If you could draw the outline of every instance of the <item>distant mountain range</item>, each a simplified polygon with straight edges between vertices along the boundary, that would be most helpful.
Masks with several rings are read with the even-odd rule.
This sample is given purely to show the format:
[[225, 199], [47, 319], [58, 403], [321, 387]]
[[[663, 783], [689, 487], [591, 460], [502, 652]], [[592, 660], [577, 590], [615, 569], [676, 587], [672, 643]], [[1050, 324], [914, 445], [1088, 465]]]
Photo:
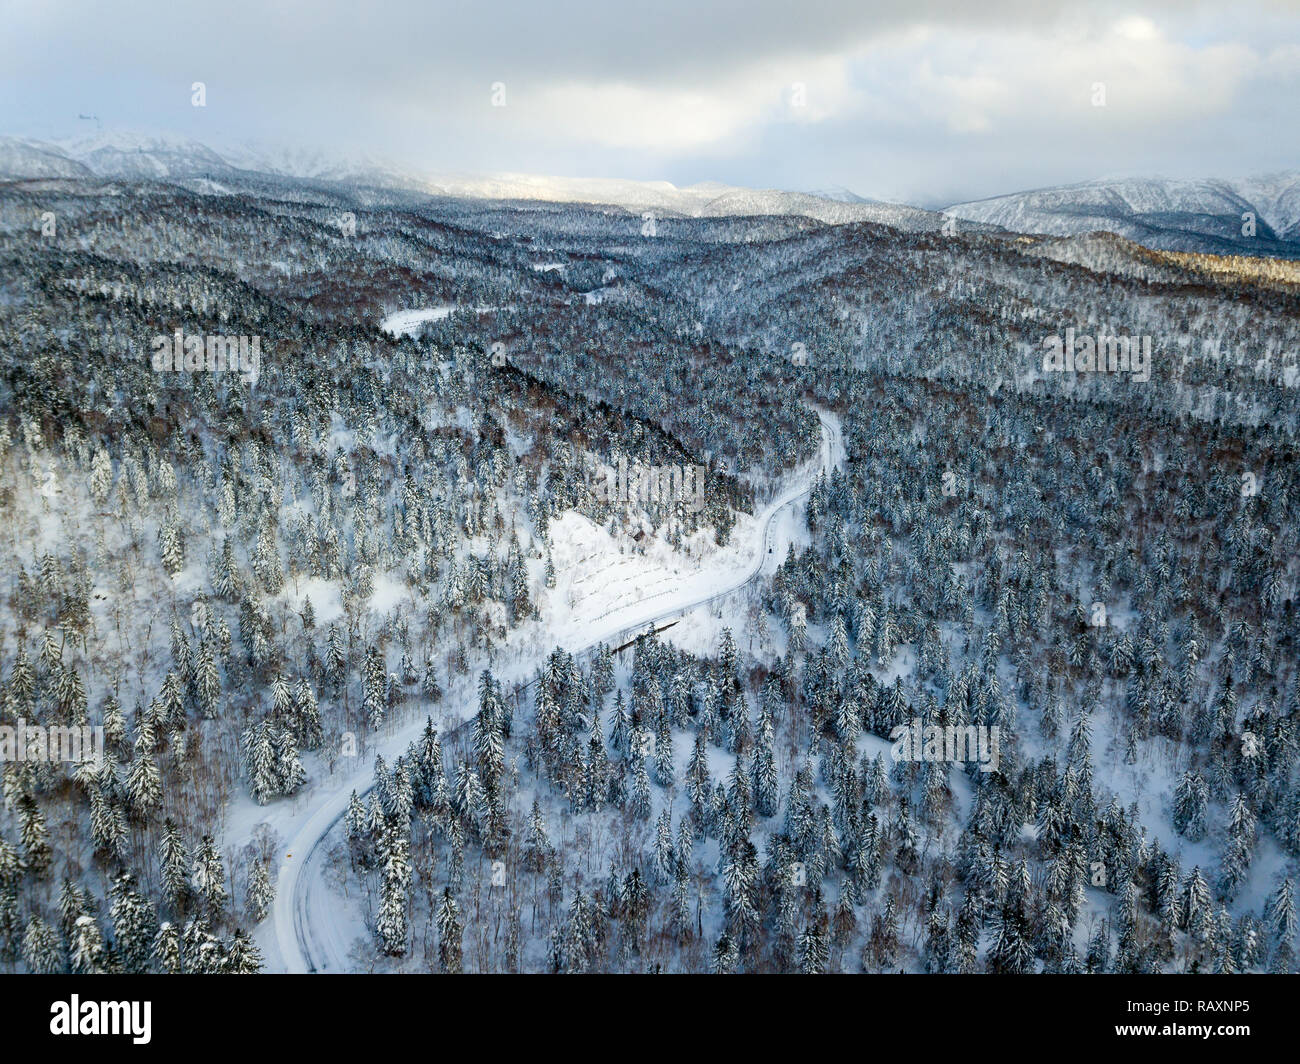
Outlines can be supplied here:
[[196, 177], [217, 179], [255, 172], [305, 179], [365, 181], [370, 184], [401, 185], [414, 178], [368, 160], [343, 161], [336, 157], [309, 152], [248, 147], [220, 152], [196, 140], [168, 135], [108, 131], [94, 135], [60, 141], [40, 141], [26, 138], [0, 137], [0, 174], [10, 177], [93, 177], [171, 180]]
[[780, 215], [804, 216], [829, 224], [873, 222], [913, 231], [938, 230], [948, 216], [963, 221], [961, 228], [1067, 237], [1107, 231], [1159, 250], [1300, 257], [1300, 170], [1244, 180], [1169, 180], [1153, 178], [1106, 180], [1020, 192], [951, 206], [942, 212], [864, 198], [840, 186], [808, 192], [747, 188], [709, 182], [679, 188], [667, 182], [523, 175], [420, 174], [368, 157], [349, 158], [303, 150], [249, 146], [215, 149], [191, 139], [169, 135], [107, 131], [63, 142], [0, 136], [0, 177], [27, 179], [120, 179], [201, 182], [204, 192], [221, 191], [221, 184], [270, 177], [405, 190], [436, 196], [517, 201], [574, 202], [685, 217]]
[[679, 188], [668, 182], [522, 175], [418, 174], [367, 158], [344, 159], [311, 152], [249, 146], [219, 151], [199, 142], [172, 136], [106, 132], [86, 138], [54, 142], [0, 136], [0, 177], [35, 179], [82, 178], [231, 181], [261, 175], [400, 189], [465, 198], [588, 203], [687, 217], [761, 215], [800, 215], [831, 224], [870, 221], [910, 230], [934, 230], [942, 224], [943, 216], [925, 209], [864, 199], [844, 189], [815, 193], [752, 189], [710, 182]]
[[1023, 192], [950, 206], [945, 214], [1022, 233], [1070, 236], [1105, 230], [1160, 250], [1214, 252], [1223, 254], [1300, 253], [1300, 170], [1241, 180], [1170, 180], [1151, 178], [1102, 180]]

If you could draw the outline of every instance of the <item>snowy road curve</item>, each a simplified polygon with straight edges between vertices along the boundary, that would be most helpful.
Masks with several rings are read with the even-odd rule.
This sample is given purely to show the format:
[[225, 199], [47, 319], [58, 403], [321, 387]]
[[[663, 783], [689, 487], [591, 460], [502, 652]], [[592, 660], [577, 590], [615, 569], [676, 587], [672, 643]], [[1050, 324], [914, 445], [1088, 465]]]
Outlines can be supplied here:
[[[287, 847], [278, 873], [277, 890], [270, 919], [282, 970], [294, 973], [347, 972], [349, 943], [327, 917], [329, 888], [323, 875], [329, 835], [344, 815], [352, 789], [344, 786], [309, 796], [313, 803], [294, 816], [302, 822]], [[588, 644], [571, 652], [580, 655], [605, 642], [615, 646], [652, 625], [704, 608], [757, 581], [767, 571], [774, 570], [784, 559], [791, 537], [777, 522], [778, 515], [808, 497], [814, 477], [842, 463], [844, 452], [839, 424], [833, 415], [816, 408], [823, 429], [820, 461], [808, 470], [807, 479], [787, 490], [770, 503], [757, 522], [753, 566], [739, 579], [720, 590], [712, 584], [706, 593], [663, 608], [648, 608], [638, 617], [636, 604], [621, 609], [608, 619], [608, 628], [594, 633]], [[389, 757], [399, 754], [423, 731], [423, 719], [411, 722], [375, 746], [376, 753]], [[472, 717], [445, 732], [443, 737], [454, 736]], [[274, 963], [268, 955], [268, 968]]]

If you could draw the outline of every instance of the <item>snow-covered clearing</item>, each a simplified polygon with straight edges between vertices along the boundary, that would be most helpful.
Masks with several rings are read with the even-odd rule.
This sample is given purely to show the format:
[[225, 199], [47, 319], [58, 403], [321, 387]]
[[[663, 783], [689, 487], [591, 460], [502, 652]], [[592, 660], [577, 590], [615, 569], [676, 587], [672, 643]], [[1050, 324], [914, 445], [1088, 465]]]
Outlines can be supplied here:
[[414, 335], [425, 322], [444, 320], [456, 309], [453, 305], [400, 311], [387, 315], [381, 324], [381, 329], [393, 335]]

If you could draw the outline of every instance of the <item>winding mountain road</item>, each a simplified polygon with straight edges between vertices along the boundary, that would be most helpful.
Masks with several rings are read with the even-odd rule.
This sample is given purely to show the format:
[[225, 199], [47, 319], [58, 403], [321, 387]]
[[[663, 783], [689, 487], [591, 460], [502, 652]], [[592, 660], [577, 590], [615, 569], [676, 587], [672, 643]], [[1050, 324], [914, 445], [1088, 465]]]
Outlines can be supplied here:
[[[306, 817], [287, 847], [278, 873], [277, 892], [270, 917], [283, 971], [294, 973], [346, 972], [349, 945], [343, 932], [320, 913], [327, 908], [329, 887], [323, 874], [329, 836], [345, 814], [351, 791], [345, 786], [321, 794], [314, 807], [299, 814]], [[706, 594], [628, 619], [635, 605], [618, 610], [607, 627], [574, 653], [579, 656], [606, 642], [614, 646], [656, 624], [706, 607], [757, 581], [766, 571], [775, 569], [783, 560], [792, 536], [777, 524], [779, 514], [808, 497], [815, 477], [843, 462], [844, 450], [838, 420], [826, 411], [814, 408], [821, 422], [823, 438], [819, 463], [809, 468], [806, 481], [793, 486], [770, 503], [758, 522], [757, 550], [752, 567], [743, 577], [720, 590], [712, 586]], [[400, 753], [421, 733], [425, 722], [419, 719], [384, 740], [377, 753]], [[472, 716], [444, 732], [444, 738], [453, 736], [472, 721]]]

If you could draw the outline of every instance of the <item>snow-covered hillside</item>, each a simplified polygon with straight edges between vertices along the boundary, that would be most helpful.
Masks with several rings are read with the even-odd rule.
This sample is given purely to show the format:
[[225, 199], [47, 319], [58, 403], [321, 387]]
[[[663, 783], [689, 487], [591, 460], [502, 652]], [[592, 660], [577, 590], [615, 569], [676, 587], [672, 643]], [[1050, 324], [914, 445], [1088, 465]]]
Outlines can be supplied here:
[[978, 230], [1071, 236], [1107, 230], [1149, 247], [1175, 251], [1300, 256], [1300, 171], [1236, 180], [1179, 181], [1135, 178], [1041, 189], [952, 205], [942, 213], [863, 197], [841, 187], [812, 192], [746, 188], [709, 181], [680, 188], [668, 182], [517, 174], [421, 173], [363, 155], [347, 157], [313, 149], [247, 143], [216, 149], [187, 137], [111, 130], [58, 142], [0, 137], [0, 177], [37, 178], [97, 176], [128, 179], [189, 181], [197, 191], [227, 193], [227, 184], [197, 186], [196, 180], [256, 179], [258, 175], [409, 192], [465, 200], [590, 204], [654, 216], [656, 223], [675, 218], [733, 218], [758, 216], [804, 218], [834, 225], [869, 222], [915, 232], [941, 230], [948, 215]]
[[[994, 225], [1016, 232], [1069, 236], [1099, 230], [1111, 231], [1148, 246], [1181, 251], [1227, 251], [1249, 254], [1252, 248], [1289, 248], [1293, 254], [1300, 251], [1300, 170], [1240, 180], [1186, 180], [1142, 179], [1104, 180], [1028, 191], [952, 205], [945, 211], [963, 219]], [[1249, 232], [1252, 217], [1255, 229], [1253, 237]]]
[[53, 144], [18, 137], [0, 137], [0, 176], [15, 178], [82, 178], [94, 176], [91, 169], [84, 164], [70, 157]]
[[[1300, 679], [1297, 277], [1288, 262], [1156, 252], [1115, 235], [1027, 236], [954, 227], [824, 225], [798, 214], [764, 215], [733, 191], [583, 187], [581, 194], [699, 198], [651, 230], [626, 210], [534, 199], [431, 196], [239, 172], [212, 178], [65, 177], [0, 183], [0, 505], [6, 584], [0, 590], [0, 729], [24, 720], [103, 729], [103, 760], [68, 766], [4, 759], [0, 813], [0, 963], [24, 972], [238, 972], [311, 966], [362, 971], [1078, 972], [1285, 971], [1295, 968], [1295, 874], [1300, 852]], [[81, 144], [88, 158], [186, 170], [187, 145], [100, 138]], [[933, 741], [934, 730], [996, 738], [996, 763]], [[906, 758], [892, 742], [912, 725], [932, 735]]]
[[842, 189], [820, 194], [742, 188], [710, 182], [679, 189], [667, 181], [574, 178], [534, 175], [421, 174], [363, 156], [350, 159], [315, 150], [244, 144], [218, 150], [189, 138], [111, 130], [56, 143], [12, 138], [0, 138], [0, 176], [28, 178], [88, 176], [153, 180], [250, 176], [256, 174], [405, 189], [437, 196], [604, 205], [631, 211], [690, 217], [789, 215], [806, 217], [830, 224], [869, 221], [917, 231], [937, 228], [942, 220], [936, 213], [903, 205], [866, 200]]

